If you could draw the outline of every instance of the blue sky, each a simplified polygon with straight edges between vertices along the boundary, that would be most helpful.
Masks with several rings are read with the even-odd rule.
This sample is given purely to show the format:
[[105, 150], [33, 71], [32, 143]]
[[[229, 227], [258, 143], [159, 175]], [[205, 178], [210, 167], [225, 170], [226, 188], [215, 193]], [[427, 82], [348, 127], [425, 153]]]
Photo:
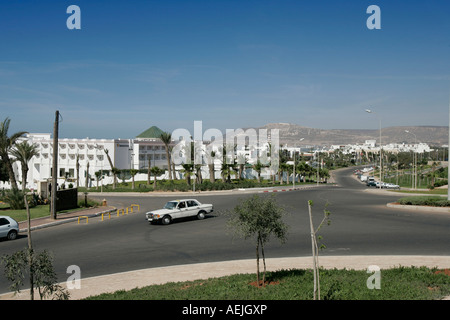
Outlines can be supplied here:
[[[203, 128], [234, 129], [245, 127], [257, 127], [267, 123], [285, 122], [323, 129], [342, 128], [378, 128], [378, 119], [363, 111], [370, 107], [382, 120], [382, 126], [438, 125], [447, 127], [450, 95], [450, 6], [449, 0], [429, 1], [363, 1], [320, 1], [210, 0], [104, 1], [90, 0], [50, 1], [13, 0], [0, 3], [0, 119], [11, 118], [11, 131], [52, 132], [55, 110], [61, 111], [60, 137], [75, 138], [132, 138], [153, 125], [170, 132], [177, 128], [193, 129], [194, 120], [203, 120]], [[81, 30], [70, 30], [66, 28], [67, 7], [74, 4], [81, 8]], [[381, 8], [381, 30], [370, 30], [366, 27], [367, 7], [374, 4]]]

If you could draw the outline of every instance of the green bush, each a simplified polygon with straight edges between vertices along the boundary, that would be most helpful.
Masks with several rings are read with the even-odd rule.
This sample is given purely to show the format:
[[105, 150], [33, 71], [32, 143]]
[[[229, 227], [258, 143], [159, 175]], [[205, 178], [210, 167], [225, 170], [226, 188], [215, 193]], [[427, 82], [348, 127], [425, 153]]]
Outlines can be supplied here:
[[439, 179], [441, 180], [436, 180], [434, 184], [434, 187], [440, 187], [448, 184], [448, 180], [446, 179]]
[[25, 209], [24, 196], [23, 192], [17, 189], [12, 189], [10, 190], [4, 190], [2, 191], [1, 200], [9, 204], [12, 210], [16, 210]]
[[405, 197], [398, 200], [399, 203], [403, 205], [408, 205], [427, 206], [442, 207], [446, 207], [450, 206], [450, 201], [442, 197], [432, 196], [434, 197], [426, 196], [415, 196], [413, 197]]

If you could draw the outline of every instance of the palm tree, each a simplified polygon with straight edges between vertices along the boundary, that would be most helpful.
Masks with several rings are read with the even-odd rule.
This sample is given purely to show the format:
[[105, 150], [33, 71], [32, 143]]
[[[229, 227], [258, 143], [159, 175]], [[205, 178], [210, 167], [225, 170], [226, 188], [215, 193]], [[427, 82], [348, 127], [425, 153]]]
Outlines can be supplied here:
[[151, 172], [154, 176], [154, 190], [158, 189], [157, 188], [157, 176], [161, 175], [163, 171], [158, 167], [155, 166], [151, 168]]
[[258, 160], [256, 164], [253, 165], [253, 169], [257, 172], [257, 177], [258, 183], [261, 183], [261, 172], [262, 170], [265, 166]]
[[107, 158], [111, 168], [111, 172], [113, 173], [113, 189], [117, 188], [116, 187], [117, 179], [117, 174], [118, 174], [120, 170], [113, 165], [111, 158], [109, 154], [109, 150], [108, 149], [104, 149], [104, 151], [107, 156]]
[[239, 177], [238, 178], [239, 180], [243, 180], [243, 174], [245, 165], [247, 162], [246, 156], [243, 154], [239, 154], [237, 157], [239, 167], [238, 172]]
[[102, 173], [101, 171], [97, 171], [93, 174], [95, 174], [97, 185], [96, 189], [98, 190], [99, 186], [99, 182], [101, 179]]
[[78, 189], [79, 185], [79, 172], [80, 168], [79, 159], [79, 154], [77, 154], [76, 157], [76, 172], [77, 170], [76, 177], [76, 186]]
[[193, 170], [193, 165], [191, 164], [182, 164], [184, 174], [185, 174], [186, 183], [190, 186], [191, 184], [191, 177]]
[[11, 149], [16, 143], [20, 137], [21, 137], [28, 132], [22, 131], [18, 132], [8, 137], [8, 132], [10, 123], [10, 119], [6, 118], [3, 122], [0, 123], [0, 155], [2, 158], [8, 172], [11, 185], [11, 188], [17, 190], [17, 184], [11, 161], [9, 157], [9, 153]]
[[30, 145], [26, 140], [21, 143], [16, 144], [14, 149], [11, 150], [11, 155], [15, 157], [21, 164], [22, 178], [22, 191], [25, 192], [26, 186], [27, 175], [29, 168], [28, 163], [34, 156], [38, 155], [38, 149], [37, 145], [33, 144]]
[[149, 154], [148, 162], [147, 177], [147, 184], [150, 185], [151, 181], [151, 159]]
[[211, 151], [209, 155], [207, 153], [207, 159], [209, 170], [209, 178], [211, 183], [215, 183], [215, 172], [214, 161], [216, 153], [215, 151]]
[[[286, 173], [287, 171], [286, 178], [286, 183], [290, 182], [289, 181], [289, 175], [291, 167], [291, 165], [289, 165], [285, 162], [280, 164], [280, 171], [283, 176], [285, 171]], [[283, 182], [283, 177], [281, 177], [280, 182], [281, 185]]]
[[140, 171], [136, 169], [130, 169], [130, 174], [132, 177], [132, 188], [134, 191], [135, 187], [135, 175]]
[[169, 179], [172, 180], [171, 162], [170, 158], [169, 145], [171, 143], [172, 139], [171, 133], [166, 132], [162, 132], [160, 136], [160, 140], [164, 143], [166, 152], [166, 157], [168, 164], [168, 169]]

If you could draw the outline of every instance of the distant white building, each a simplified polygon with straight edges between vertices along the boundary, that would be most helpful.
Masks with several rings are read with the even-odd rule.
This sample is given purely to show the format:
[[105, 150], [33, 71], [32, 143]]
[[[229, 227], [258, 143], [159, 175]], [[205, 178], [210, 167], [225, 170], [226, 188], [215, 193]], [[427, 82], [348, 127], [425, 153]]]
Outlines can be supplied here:
[[[106, 151], [114, 167], [120, 169], [148, 169], [149, 159], [152, 166], [157, 166], [164, 170], [168, 167], [166, 156], [165, 145], [157, 138], [162, 131], [155, 126], [133, 139], [92, 139], [88, 138], [82, 139], [58, 139], [58, 172], [57, 182], [59, 187], [72, 185], [76, 187], [78, 178], [78, 185], [92, 187], [97, 186], [95, 172], [103, 172], [103, 178], [100, 184], [109, 184], [113, 182], [113, 176], [111, 172], [111, 166]], [[27, 140], [29, 144], [33, 144], [37, 146], [38, 155], [31, 159], [27, 178], [27, 187], [36, 191], [45, 196], [52, 177], [53, 153], [53, 139], [50, 133], [32, 133], [27, 135], [21, 140]], [[21, 168], [20, 163], [16, 161], [13, 166], [17, 182], [21, 183]], [[0, 183], [0, 188], [10, 188], [10, 183]], [[79, 172], [77, 172], [77, 163], [79, 167]]]
[[[90, 187], [95, 179], [95, 172], [105, 170], [106, 173], [110, 168], [110, 165], [104, 150], [108, 150], [109, 156], [115, 167], [120, 168], [129, 168], [130, 158], [129, 140], [115, 139], [87, 139], [59, 139], [58, 144], [58, 175], [57, 179], [58, 185], [67, 187], [71, 184], [76, 185], [78, 176], [78, 186], [86, 186], [86, 181]], [[53, 153], [53, 140], [50, 134], [29, 134], [23, 139], [37, 146], [38, 155], [32, 158], [29, 164], [29, 170], [27, 180], [28, 188], [33, 189], [44, 195], [48, 187], [48, 183], [52, 177]], [[17, 169], [18, 181], [21, 181], [20, 163], [16, 162]], [[79, 167], [79, 172], [77, 172], [77, 163]], [[104, 178], [108, 181], [108, 176]]]

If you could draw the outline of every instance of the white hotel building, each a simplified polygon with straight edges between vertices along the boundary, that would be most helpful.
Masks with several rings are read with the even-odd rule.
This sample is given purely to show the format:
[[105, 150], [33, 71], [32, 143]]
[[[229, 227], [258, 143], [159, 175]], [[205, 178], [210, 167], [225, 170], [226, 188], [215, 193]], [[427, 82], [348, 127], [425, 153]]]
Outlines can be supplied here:
[[[105, 151], [106, 149], [114, 167], [120, 169], [147, 169], [149, 158], [152, 166], [157, 166], [163, 169], [167, 169], [167, 164], [165, 147], [161, 140], [155, 137], [141, 134], [134, 139], [92, 139], [88, 138], [82, 139], [58, 139], [58, 187], [67, 187], [71, 184], [76, 187], [78, 178], [78, 185], [93, 187], [97, 186], [95, 172], [103, 172], [103, 178], [100, 183], [104, 185], [113, 183], [113, 176], [111, 172], [111, 166]], [[37, 146], [38, 155], [33, 157], [28, 165], [27, 187], [36, 191], [45, 197], [48, 189], [48, 184], [51, 180], [53, 159], [53, 139], [49, 133], [40, 134], [32, 133], [27, 135], [21, 140], [27, 140], [29, 144], [33, 144]], [[13, 167], [19, 187], [21, 182], [21, 164], [15, 160]], [[0, 188], [10, 188], [9, 182], [0, 182]], [[155, 127], [151, 134], [156, 135], [161, 131]], [[147, 176], [145, 173], [145, 178], [136, 175], [136, 179], [146, 180]], [[80, 169], [77, 175], [77, 161]], [[85, 178], [88, 173], [88, 179]], [[160, 179], [166, 176], [162, 175]]]

